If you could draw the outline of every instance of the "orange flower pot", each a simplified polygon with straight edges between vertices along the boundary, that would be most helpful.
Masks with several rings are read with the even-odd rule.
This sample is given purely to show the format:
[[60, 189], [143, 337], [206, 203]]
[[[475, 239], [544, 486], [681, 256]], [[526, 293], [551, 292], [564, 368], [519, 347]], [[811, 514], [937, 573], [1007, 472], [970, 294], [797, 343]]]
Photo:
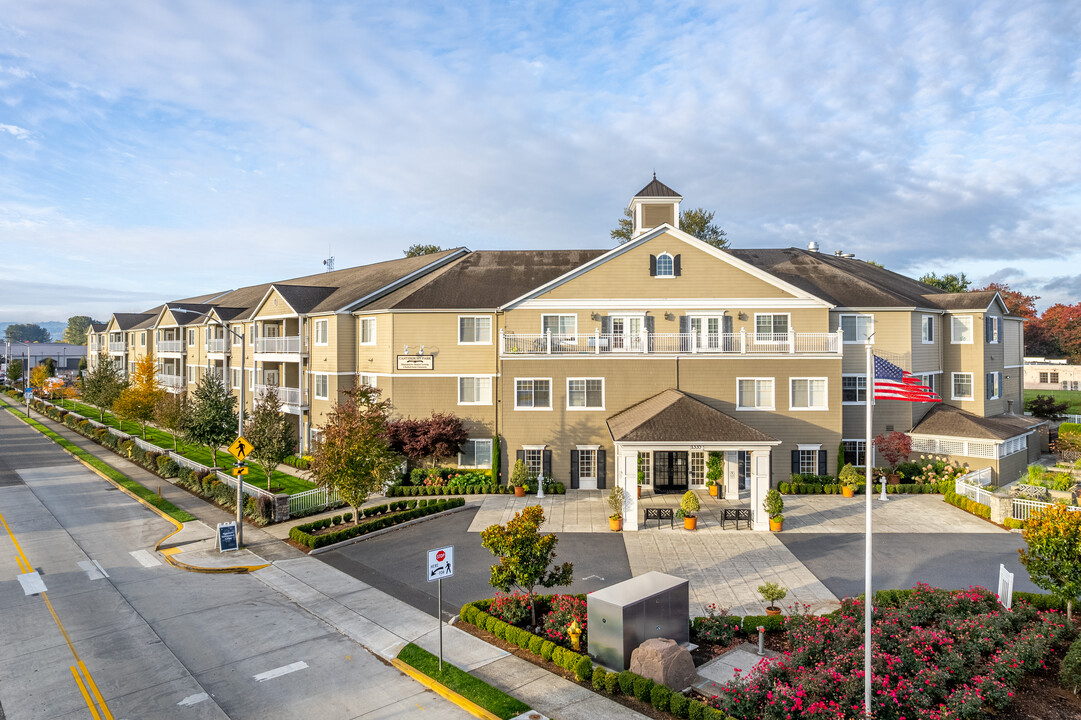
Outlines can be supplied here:
[[716, 485], [712, 485], [708, 487], [709, 491], [709, 494], [714, 497], [718, 497], [718, 487], [720, 487]]
[[514, 495], [517, 497], [524, 497], [525, 493], [525, 488], [522, 486], [516, 486], [514, 489]]
[[618, 517], [614, 518], [610, 517], [609, 519], [610, 529], [615, 532], [621, 531], [622, 527], [622, 518]]
[[773, 532], [778, 532], [783, 530], [783, 521], [779, 522], [772, 519], [771, 518], [769, 522], [770, 526], [770, 530]]
[[852, 498], [854, 495], [854, 489], [851, 487], [844, 486], [846, 487], [842, 487], [842, 493], [845, 498]]
[[697, 521], [697, 517], [684, 517], [684, 525], [685, 529], [690, 530], [696, 530]]

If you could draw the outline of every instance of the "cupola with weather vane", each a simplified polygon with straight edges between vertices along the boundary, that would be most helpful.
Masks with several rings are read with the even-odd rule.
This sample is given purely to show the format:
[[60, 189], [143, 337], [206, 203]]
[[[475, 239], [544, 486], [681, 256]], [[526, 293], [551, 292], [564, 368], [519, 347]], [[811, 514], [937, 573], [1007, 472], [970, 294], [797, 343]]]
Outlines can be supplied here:
[[679, 227], [680, 202], [683, 198], [676, 192], [658, 180], [654, 171], [652, 181], [636, 194], [631, 200], [629, 206], [632, 212], [633, 222], [633, 228], [632, 238], [647, 232], [666, 223], [675, 228]]

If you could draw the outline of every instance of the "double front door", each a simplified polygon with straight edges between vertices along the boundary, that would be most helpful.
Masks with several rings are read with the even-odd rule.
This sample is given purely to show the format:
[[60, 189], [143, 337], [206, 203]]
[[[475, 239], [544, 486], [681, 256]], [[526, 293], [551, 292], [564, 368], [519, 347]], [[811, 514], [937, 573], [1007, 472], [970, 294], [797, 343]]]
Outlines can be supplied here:
[[684, 493], [688, 488], [689, 451], [653, 451], [653, 480], [654, 492], [659, 494], [674, 493]]

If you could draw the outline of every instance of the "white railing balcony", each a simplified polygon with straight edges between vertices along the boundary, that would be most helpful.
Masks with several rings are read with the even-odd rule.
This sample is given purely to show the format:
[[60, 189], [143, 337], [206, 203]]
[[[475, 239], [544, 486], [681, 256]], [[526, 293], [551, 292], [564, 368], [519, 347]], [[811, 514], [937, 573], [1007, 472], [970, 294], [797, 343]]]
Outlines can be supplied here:
[[255, 353], [300, 353], [302, 350], [302, 338], [299, 336], [284, 336], [282, 337], [263, 337], [255, 340]]
[[502, 355], [562, 354], [574, 355], [624, 353], [741, 355], [788, 354], [841, 354], [843, 346], [841, 332], [803, 333], [792, 331], [785, 333], [759, 333], [742, 331], [737, 333], [606, 333], [580, 334], [548, 333], [523, 333], [500, 331]]
[[126, 343], [121, 341], [122, 342], [109, 342], [109, 353], [124, 353], [127, 347]]
[[157, 351], [160, 353], [180, 353], [184, 352], [184, 342], [181, 340], [161, 340], [157, 342]]
[[184, 387], [185, 383], [185, 377], [178, 375], [174, 375], [162, 373], [157, 373], [157, 380], [159, 384], [168, 389], [179, 389]]
[[303, 394], [301, 389], [288, 387], [257, 384], [255, 387], [255, 398], [256, 402], [260, 402], [266, 394], [271, 391], [275, 392], [282, 406], [301, 407], [306, 403], [303, 403]]
[[225, 338], [210, 338], [207, 343], [207, 352], [212, 353], [224, 353], [226, 350], [226, 344], [227, 342]]

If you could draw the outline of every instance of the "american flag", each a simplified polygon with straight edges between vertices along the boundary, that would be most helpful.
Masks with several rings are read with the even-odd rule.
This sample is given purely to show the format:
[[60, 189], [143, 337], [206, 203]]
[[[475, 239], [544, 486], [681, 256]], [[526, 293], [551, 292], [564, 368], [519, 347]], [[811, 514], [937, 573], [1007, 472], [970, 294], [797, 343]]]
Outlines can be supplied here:
[[875, 355], [874, 360], [874, 399], [891, 399], [915, 402], [941, 402], [941, 397], [930, 388], [921, 384], [920, 379], [888, 361]]

